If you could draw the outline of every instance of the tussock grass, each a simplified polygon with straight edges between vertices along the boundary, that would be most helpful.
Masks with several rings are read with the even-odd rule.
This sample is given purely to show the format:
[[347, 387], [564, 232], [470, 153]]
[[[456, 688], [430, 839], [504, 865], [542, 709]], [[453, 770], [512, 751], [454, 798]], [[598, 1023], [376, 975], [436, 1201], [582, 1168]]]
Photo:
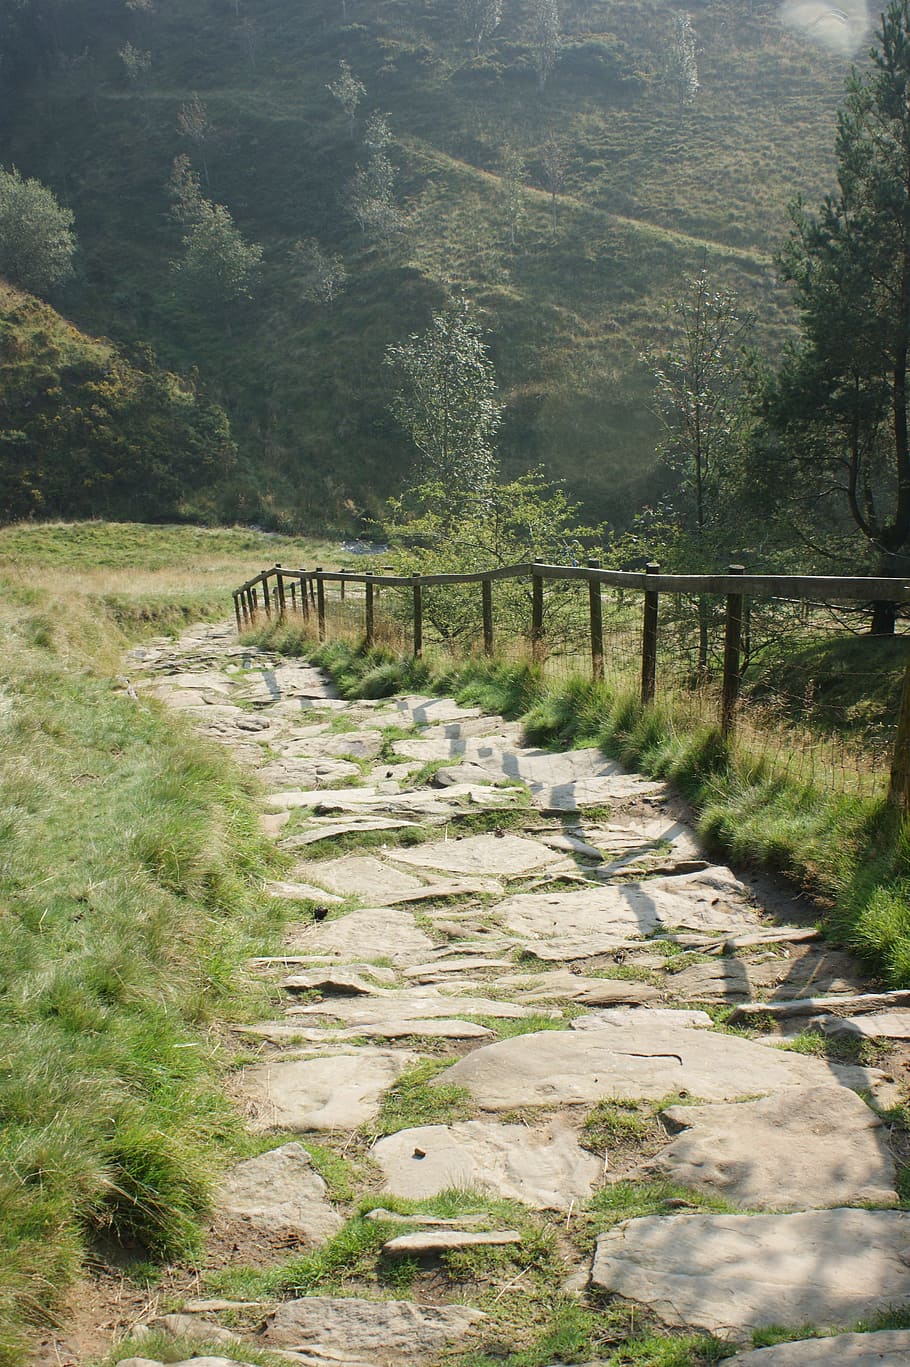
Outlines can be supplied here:
[[[289, 910], [261, 894], [263, 880], [277, 872], [276, 856], [259, 831], [253, 786], [221, 748], [198, 739], [185, 721], [148, 700], [132, 701], [112, 677], [128, 642], [202, 615], [224, 615], [224, 591], [267, 538], [190, 529], [53, 525], [0, 530], [0, 575], [11, 591], [0, 595], [0, 1051], [7, 1063], [0, 1075], [0, 1363], [17, 1367], [25, 1358], [30, 1330], [55, 1313], [94, 1239], [115, 1239], [135, 1257], [156, 1260], [193, 1254], [214, 1179], [240, 1140], [240, 1123], [217, 1084], [222, 1058], [211, 1023], [264, 1013], [271, 988], [243, 973], [245, 957], [271, 944]], [[214, 544], [221, 546], [220, 568], [208, 577], [201, 567]]]

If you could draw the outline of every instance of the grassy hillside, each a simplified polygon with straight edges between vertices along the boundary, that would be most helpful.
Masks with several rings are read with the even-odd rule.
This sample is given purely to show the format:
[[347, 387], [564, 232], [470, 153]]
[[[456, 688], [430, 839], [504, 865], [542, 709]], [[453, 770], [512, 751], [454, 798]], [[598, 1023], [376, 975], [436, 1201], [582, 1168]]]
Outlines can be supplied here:
[[[662, 328], [661, 304], [701, 263], [760, 314], [759, 342], [773, 350], [788, 330], [787, 297], [775, 283], [772, 256], [786, 230], [786, 204], [799, 192], [816, 202], [832, 177], [834, 116], [849, 62], [781, 24], [771, 0], [704, 0], [693, 8], [701, 89], [691, 108], [677, 105], [662, 75], [672, 11], [663, 0], [564, 0], [562, 56], [542, 92], [534, 75], [530, 6], [513, 0], [487, 49], [475, 59], [450, 0], [263, 0], [254, 7], [185, 0], [117, 11], [97, 0], [76, 7], [33, 0], [56, 14], [56, 24], [19, 38], [23, 79], [1, 113], [7, 159], [49, 183], [74, 211], [82, 248], [79, 275], [65, 301], [79, 321], [122, 339], [148, 338], [178, 370], [196, 365], [228, 412], [266, 517], [351, 519], [396, 488], [412, 457], [386, 406], [385, 345], [424, 324], [448, 287], [463, 288], [483, 307], [507, 409], [500, 450], [509, 473], [542, 462], [598, 515], [622, 518], [655, 491], [654, 424], [640, 351]], [[172, 159], [183, 151], [208, 170], [211, 197], [228, 205], [246, 237], [266, 247], [262, 281], [254, 300], [225, 312], [193, 306], [178, 294], [170, 263], [181, 247], [164, 188]], [[347, 185], [363, 157], [364, 117], [376, 108], [388, 113], [404, 231], [386, 245], [363, 234], [346, 205]], [[345, 260], [348, 286], [331, 307], [303, 300], [288, 248], [309, 235]], [[500, 159], [507, 145], [525, 157], [524, 208], [512, 247], [505, 211]], [[353, 128], [327, 88], [343, 58], [366, 88]], [[564, 147], [568, 164], [554, 223], [540, 154], [551, 137]], [[211, 128], [200, 145], [179, 132], [178, 112], [195, 93], [203, 100]], [[248, 506], [251, 480], [227, 478], [220, 506], [226, 516]], [[131, 84], [118, 53], [127, 41], [151, 56], [148, 71]]]
[[203, 515], [213, 507], [208, 489], [234, 466], [236, 452], [223, 411], [206, 397], [197, 384], [160, 369], [147, 348], [134, 348], [130, 358], [107, 341], [88, 336], [44, 302], [0, 282], [0, 474], [4, 519], [60, 514]]

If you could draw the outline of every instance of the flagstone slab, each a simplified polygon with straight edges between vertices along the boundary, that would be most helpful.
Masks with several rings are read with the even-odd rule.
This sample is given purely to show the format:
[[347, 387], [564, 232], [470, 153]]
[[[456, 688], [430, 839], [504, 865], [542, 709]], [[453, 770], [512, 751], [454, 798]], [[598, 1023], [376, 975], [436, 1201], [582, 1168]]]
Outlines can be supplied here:
[[344, 896], [360, 896], [392, 905], [397, 902], [427, 900], [471, 894], [502, 892], [502, 885], [493, 878], [467, 877], [456, 880], [417, 876], [394, 865], [387, 859], [366, 855], [349, 855], [334, 860], [309, 862], [306, 866], [307, 875], [316, 883]]
[[504, 878], [518, 877], [542, 868], [554, 871], [575, 866], [560, 853], [550, 850], [537, 841], [508, 833], [499, 836], [490, 833], [449, 840], [428, 842], [416, 847], [389, 851], [388, 856], [398, 864], [406, 864], [415, 868], [469, 874], [489, 874]]
[[397, 715], [399, 725], [414, 725], [421, 726], [444, 722], [463, 721], [482, 718], [481, 708], [475, 707], [465, 707], [448, 698], [416, 695], [403, 695], [390, 699], [383, 700], [384, 710]]
[[438, 1361], [445, 1348], [465, 1345], [487, 1317], [481, 1312], [465, 1305], [426, 1306], [403, 1300], [373, 1301], [351, 1297], [309, 1296], [281, 1304], [267, 1321], [264, 1336], [267, 1344], [302, 1351], [344, 1364], [354, 1358], [381, 1367], [389, 1367]]
[[[610, 1028], [620, 1023], [636, 1025], [641, 1021], [642, 1017], [639, 1011], [633, 1008], [616, 1007], [605, 1010], [594, 1010], [572, 1020], [569, 1027], [574, 1030], [588, 1030]], [[649, 1021], [687, 1028], [698, 1028], [713, 1029], [714, 1022], [707, 1012], [700, 1010], [648, 1006], [647, 1017]]]
[[244, 1223], [264, 1233], [290, 1235], [307, 1245], [322, 1244], [341, 1228], [344, 1222], [328, 1201], [326, 1183], [313, 1169], [309, 1154], [298, 1143], [289, 1143], [237, 1164], [224, 1178], [214, 1198], [214, 1207], [220, 1217]]
[[758, 1042], [652, 1019], [649, 1010], [633, 1013], [604, 1014], [603, 1028], [589, 1031], [546, 1031], [505, 1039], [474, 1051], [440, 1074], [440, 1080], [467, 1087], [481, 1108], [497, 1111], [527, 1105], [591, 1104], [603, 1098], [657, 1099], [684, 1089], [692, 1097], [715, 1102], [775, 1093], [791, 1085], [827, 1085], [834, 1078], [855, 1090], [872, 1087], [871, 1070], [859, 1067], [837, 1070], [818, 1058], [766, 1048]]
[[760, 924], [756, 914], [748, 903], [746, 890], [730, 871], [719, 865], [678, 877], [648, 879], [642, 882], [606, 885], [564, 892], [517, 894], [494, 906], [491, 911], [510, 930], [533, 939], [551, 936], [583, 942], [585, 936], [599, 936], [598, 944], [605, 944], [609, 938], [624, 939], [635, 933], [643, 937], [679, 927], [701, 931], [732, 933], [754, 929]]
[[319, 819], [307, 823], [306, 827], [279, 841], [279, 847], [288, 850], [300, 848], [323, 841], [365, 832], [407, 829], [419, 824], [404, 818], [381, 818], [377, 817], [354, 821], [329, 821], [319, 825]]
[[298, 1017], [318, 1015], [345, 1021], [349, 1024], [367, 1027], [395, 1021], [417, 1021], [427, 1018], [449, 1018], [460, 1015], [493, 1017], [503, 1019], [521, 1019], [538, 1013], [533, 1007], [480, 996], [459, 996], [426, 987], [391, 991], [382, 990], [368, 998], [334, 998], [289, 1008], [287, 1014]]
[[493, 737], [516, 748], [522, 741], [524, 729], [522, 723], [506, 721], [501, 715], [490, 714], [455, 721], [439, 722], [422, 727], [421, 735], [427, 739], [465, 739], [479, 737]]
[[[380, 990], [376, 983], [394, 983], [397, 977], [391, 970], [379, 968], [369, 969], [358, 967], [356, 971], [352, 966], [326, 966], [295, 972], [282, 980], [282, 987], [290, 991], [316, 990], [328, 995], [371, 996]], [[373, 981], [367, 980], [366, 973]]]
[[787, 1088], [759, 1100], [740, 1103], [670, 1107], [661, 1114], [673, 1130], [683, 1129], [670, 1145], [647, 1163], [648, 1172], [722, 1196], [734, 1204], [753, 1209], [793, 1210], [864, 1203], [888, 1206], [896, 1201], [894, 1162], [881, 1120], [859, 1096], [843, 1087], [820, 1086]]
[[257, 1131], [276, 1129], [299, 1131], [351, 1130], [375, 1118], [383, 1094], [408, 1066], [418, 1061], [418, 1056], [408, 1051], [363, 1047], [354, 1052], [333, 1054], [310, 1059], [271, 1063], [244, 1069], [239, 1079], [238, 1090], [251, 1111], [251, 1127]]
[[282, 880], [274, 880], [266, 884], [265, 891], [271, 897], [289, 900], [303, 900], [319, 902], [331, 905], [344, 903], [344, 898], [330, 893], [324, 889], [315, 885], [301, 882]]
[[432, 938], [418, 927], [411, 912], [402, 908], [366, 908], [352, 911], [346, 915], [311, 926], [295, 937], [294, 950], [314, 955], [329, 954], [342, 959], [388, 958], [393, 964], [399, 965], [425, 959], [434, 946]]
[[832, 1015], [826, 1016], [815, 1022], [812, 1028], [816, 1029], [829, 1036], [850, 1036], [868, 1039], [903, 1040], [910, 1039], [910, 1012], [902, 1009], [858, 1015], [850, 1018]]
[[910, 1299], [910, 1269], [907, 1251], [910, 1240], [910, 1215], [903, 1212], [839, 1209], [778, 1215], [703, 1215], [651, 1216], [625, 1221], [598, 1238], [591, 1283], [602, 1289], [646, 1305], [662, 1322], [741, 1338], [761, 1327], [845, 1324], [880, 1313]]
[[417, 1199], [432, 1197], [450, 1188], [487, 1190], [498, 1197], [520, 1201], [535, 1209], [564, 1210], [589, 1198], [601, 1176], [602, 1160], [579, 1146], [575, 1131], [558, 1119], [543, 1126], [503, 1125], [482, 1121], [415, 1127], [378, 1140], [370, 1152], [385, 1174], [385, 1190], [396, 1195]]
[[358, 765], [342, 760], [311, 760], [286, 757], [271, 761], [260, 768], [259, 775], [265, 785], [277, 791], [281, 789], [296, 790], [317, 788], [323, 783], [327, 788], [346, 779], [361, 776]]
[[402, 976], [406, 979], [424, 983], [429, 982], [446, 981], [452, 974], [472, 971], [485, 971], [493, 969], [514, 969], [514, 962], [510, 959], [501, 959], [480, 955], [475, 956], [451, 956], [405, 969]]
[[253, 1036], [280, 1046], [297, 1043], [334, 1043], [365, 1036], [376, 1039], [397, 1039], [413, 1037], [477, 1040], [492, 1040], [495, 1036], [492, 1030], [473, 1021], [441, 1018], [425, 1018], [375, 1023], [369, 1026], [350, 1026], [328, 1030], [324, 1027], [314, 1028], [286, 1021], [262, 1023], [233, 1027], [240, 1034]]
[[727, 1360], [727, 1367], [890, 1367], [895, 1367], [910, 1362], [910, 1330], [892, 1330], [863, 1333], [852, 1333], [836, 1336], [791, 1342], [740, 1354]]
[[522, 1235], [516, 1230], [481, 1231], [447, 1230], [437, 1229], [392, 1237], [385, 1242], [381, 1251], [385, 1256], [421, 1256], [434, 1255], [478, 1247], [499, 1247], [522, 1244]]

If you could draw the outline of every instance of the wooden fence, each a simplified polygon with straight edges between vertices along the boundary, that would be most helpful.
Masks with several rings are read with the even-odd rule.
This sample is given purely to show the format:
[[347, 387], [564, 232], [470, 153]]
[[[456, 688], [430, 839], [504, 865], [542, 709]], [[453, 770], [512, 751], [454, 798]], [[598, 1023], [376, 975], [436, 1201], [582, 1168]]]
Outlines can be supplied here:
[[[492, 585], [496, 580], [529, 579], [531, 587], [529, 638], [533, 658], [540, 660], [544, 653], [544, 585], [549, 581], [583, 580], [588, 586], [591, 669], [595, 681], [604, 678], [604, 642], [602, 595], [604, 586], [642, 594], [640, 685], [642, 702], [652, 702], [656, 692], [660, 594], [675, 594], [725, 598], [723, 666], [720, 699], [720, 724], [724, 735], [732, 731], [741, 684], [744, 612], [751, 596], [810, 603], [829, 602], [872, 604], [876, 602], [910, 603], [910, 579], [886, 578], [773, 575], [748, 575], [742, 565], [730, 565], [726, 574], [694, 575], [663, 574], [657, 563], [649, 563], [643, 573], [606, 570], [592, 559], [584, 566], [553, 565], [535, 561], [474, 573], [396, 575], [313, 569], [291, 569], [277, 564], [253, 577], [232, 593], [238, 632], [253, 625], [261, 612], [268, 617], [299, 613], [306, 620], [314, 620], [319, 641], [326, 637], [326, 584], [338, 585], [342, 600], [348, 585], [363, 585], [365, 646], [375, 643], [376, 598], [384, 588], [410, 589], [412, 597], [413, 654], [419, 658], [423, 649], [423, 589], [430, 586], [479, 585], [484, 653], [493, 655], [495, 644]], [[891, 769], [891, 793], [910, 813], [910, 665], [908, 661]]]

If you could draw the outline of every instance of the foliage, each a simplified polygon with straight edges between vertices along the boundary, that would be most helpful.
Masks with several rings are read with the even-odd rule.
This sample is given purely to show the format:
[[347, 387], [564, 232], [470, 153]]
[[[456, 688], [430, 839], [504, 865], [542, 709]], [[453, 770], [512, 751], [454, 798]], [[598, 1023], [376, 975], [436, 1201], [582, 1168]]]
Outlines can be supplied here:
[[503, 0], [458, 0], [457, 7], [458, 14], [468, 38], [473, 47], [475, 57], [479, 57], [483, 48], [501, 24], [503, 15]]
[[532, 61], [537, 75], [538, 87], [542, 92], [557, 62], [562, 44], [562, 35], [558, 0], [531, 0], [531, 45]]
[[[893, 0], [882, 17], [870, 70], [853, 75], [837, 122], [837, 189], [826, 197], [818, 214], [812, 216], [798, 201], [793, 210], [793, 229], [782, 259], [785, 276], [793, 283], [803, 334], [767, 388], [764, 412], [773, 441], [765, 453], [769, 467], [768, 484], [777, 503], [795, 500], [819, 522], [848, 515], [884, 573], [905, 574], [910, 543], [910, 436], [906, 395], [910, 365], [910, 113], [906, 95], [910, 76], [910, 2]], [[893, 629], [893, 610], [878, 613], [878, 630]]]
[[391, 132], [386, 114], [374, 112], [368, 120], [364, 135], [364, 141], [368, 154], [366, 162], [358, 165], [347, 191], [348, 205], [364, 233], [371, 234], [386, 245], [404, 228], [404, 218], [395, 200], [395, 170], [387, 152], [391, 139]]
[[330, 305], [344, 288], [347, 281], [347, 271], [340, 256], [324, 252], [315, 238], [307, 238], [294, 244], [291, 255], [291, 270], [296, 281], [300, 298], [305, 301]]
[[0, 301], [0, 478], [5, 492], [3, 512], [6, 520], [42, 514], [98, 515], [115, 513], [150, 516], [174, 515], [192, 493], [229, 471], [236, 454], [225, 413], [190, 383], [159, 369], [148, 351], [135, 354], [132, 361], [79, 335], [39, 301], [11, 293]]
[[228, 315], [228, 305], [252, 296], [262, 260], [263, 250], [260, 245], [246, 242], [226, 206], [212, 202], [202, 195], [198, 178], [189, 167], [188, 159], [183, 156], [176, 159], [169, 183], [174, 198], [175, 215], [184, 226], [182, 258], [173, 263], [173, 269], [184, 288], [197, 300]]
[[[598, 537], [598, 531], [579, 524], [579, 508], [538, 469], [507, 483], [495, 483], [459, 503], [452, 496], [452, 489], [443, 481], [420, 485], [401, 498], [390, 503], [390, 513], [383, 529], [391, 544], [392, 560], [398, 573], [476, 572], [536, 560], [562, 564], [580, 563], [585, 544]], [[468, 644], [480, 635], [480, 594], [476, 586], [425, 586], [423, 604], [425, 622], [439, 640]], [[549, 585], [544, 604], [544, 629], [551, 648], [570, 648], [587, 620], [586, 612], [579, 612], [574, 586], [557, 582]], [[506, 639], [522, 638], [530, 630], [530, 590], [527, 578], [498, 581], [493, 589], [496, 630]]]
[[24, 179], [15, 167], [8, 171], [0, 169], [0, 272], [12, 282], [26, 289], [42, 293], [69, 276], [73, 269], [72, 259], [76, 249], [76, 240], [72, 230], [74, 216], [70, 210], [62, 208], [51, 191], [35, 179]]
[[676, 12], [672, 17], [672, 29], [664, 61], [664, 80], [672, 98], [680, 107], [694, 103], [699, 90], [696, 50], [696, 36], [690, 15], [685, 12]]
[[256, 1012], [257, 998], [238, 995], [236, 973], [252, 950], [251, 937], [269, 943], [271, 907], [257, 891], [273, 860], [262, 838], [249, 785], [227, 756], [149, 703], [136, 703], [93, 668], [99, 656], [122, 647], [123, 637], [100, 603], [70, 600], [36, 632], [35, 616], [46, 600], [18, 609], [8, 588], [0, 617], [4, 646], [0, 684], [0, 806], [3, 812], [0, 942], [5, 971], [0, 1001], [0, 1042], [6, 1062], [0, 1082], [0, 1363], [25, 1362], [24, 1327], [45, 1321], [78, 1273], [86, 1244], [104, 1232], [160, 1259], [190, 1253], [199, 1243], [198, 1216], [206, 1209], [210, 1187], [231, 1147], [237, 1121], [216, 1083], [218, 1052], [205, 1028], [212, 1015]]
[[396, 417], [409, 434], [422, 457], [421, 477], [442, 489], [454, 518], [462, 506], [488, 489], [495, 467], [492, 442], [501, 421], [502, 407], [498, 400], [493, 366], [480, 333], [480, 323], [472, 304], [462, 296], [432, 315], [429, 327], [421, 334], [413, 333], [406, 342], [387, 347], [385, 359], [400, 384], [391, 403]]
[[348, 118], [352, 135], [357, 108], [366, 94], [366, 87], [353, 73], [348, 62], [343, 59], [339, 63], [339, 73], [335, 80], [327, 84], [327, 89], [338, 102]]

